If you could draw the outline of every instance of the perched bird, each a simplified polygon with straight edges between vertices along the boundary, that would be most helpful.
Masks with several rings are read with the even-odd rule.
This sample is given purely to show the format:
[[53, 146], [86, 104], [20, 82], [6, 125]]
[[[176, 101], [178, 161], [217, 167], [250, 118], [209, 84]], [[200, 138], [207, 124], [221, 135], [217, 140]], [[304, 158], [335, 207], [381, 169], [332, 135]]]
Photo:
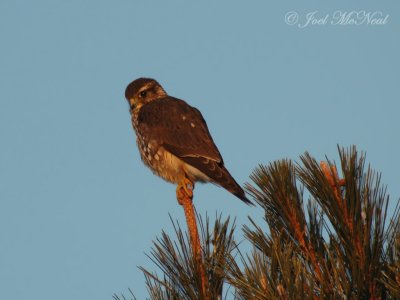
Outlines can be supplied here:
[[137, 143], [142, 160], [153, 172], [167, 181], [178, 184], [178, 189], [182, 188], [190, 194], [194, 187], [194, 182], [211, 182], [224, 188], [246, 203], [251, 204], [244, 192], [225, 167], [222, 157], [213, 140], [206, 124], [199, 110], [191, 106], [182, 100], [169, 96], [156, 80], [148, 78], [139, 78], [130, 83], [126, 88], [125, 96], [130, 106], [131, 120], [137, 136]]

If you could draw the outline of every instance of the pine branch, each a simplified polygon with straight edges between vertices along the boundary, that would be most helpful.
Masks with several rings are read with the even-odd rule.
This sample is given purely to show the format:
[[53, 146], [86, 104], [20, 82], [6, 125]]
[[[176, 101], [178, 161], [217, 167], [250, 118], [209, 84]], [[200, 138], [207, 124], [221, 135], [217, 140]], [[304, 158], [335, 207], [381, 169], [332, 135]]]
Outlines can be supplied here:
[[[250, 225], [243, 225], [244, 236], [254, 248], [251, 253], [242, 253], [232, 237], [236, 226], [218, 216], [212, 227], [207, 216], [204, 222], [198, 215], [201, 250], [208, 284], [206, 296], [196, 258], [197, 254], [192, 248], [189, 235], [181, 230], [179, 223], [172, 221], [175, 233], [174, 240], [165, 231], [155, 242], [149, 256], [161, 272], [161, 277], [142, 268], [150, 298], [158, 300], [175, 299], [221, 299], [228, 294], [227, 288], [232, 288], [233, 299], [400, 299], [400, 198], [390, 222], [386, 225], [389, 197], [378, 173], [365, 164], [365, 154], [357, 152], [355, 146], [348, 149], [339, 148], [339, 164], [327, 159], [320, 164], [308, 152], [301, 156], [299, 164], [288, 160], [276, 161], [267, 166], [260, 165], [250, 177], [255, 184], [247, 184], [245, 188], [264, 212], [264, 222], [258, 223], [249, 217]], [[122, 300], [115, 295], [114, 300]]]
[[[365, 155], [357, 153], [354, 146], [347, 150], [339, 149], [341, 176], [339, 176], [336, 165], [328, 159], [320, 164], [308, 153], [300, 157], [302, 164], [295, 165], [289, 160], [283, 160], [272, 163], [268, 166], [259, 166], [250, 177], [256, 185], [247, 184], [247, 189], [254, 199], [265, 211], [265, 220], [271, 232], [267, 234], [267, 226], [264, 227], [250, 219], [254, 229], [244, 226], [245, 237], [255, 246], [254, 254], [241, 257], [244, 269], [240, 269], [233, 258], [230, 264], [229, 281], [237, 290], [242, 299], [303, 299], [307, 298], [364, 299], [379, 299], [397, 297], [399, 279], [399, 260], [397, 256], [398, 251], [394, 242], [398, 235], [399, 221], [398, 214], [388, 228], [393, 232], [388, 234], [385, 223], [389, 198], [380, 182], [380, 176], [369, 167], [365, 167]], [[304, 210], [303, 199], [304, 192], [310, 195], [307, 205], [307, 215]]]
[[[163, 279], [141, 267], [140, 269], [144, 272], [148, 289], [151, 299], [202, 299], [202, 282], [197, 268], [196, 255], [191, 248], [190, 238], [181, 229], [179, 223], [174, 222], [170, 219], [173, 224], [177, 242], [173, 242], [167, 233], [162, 232], [162, 238], [157, 238], [154, 243], [154, 247], [148, 257], [154, 262], [164, 275]], [[223, 270], [226, 268], [226, 261], [230, 254], [236, 247], [234, 242], [233, 235], [235, 224], [229, 225], [229, 218], [223, 222], [221, 216], [216, 219], [213, 229], [211, 229], [208, 216], [204, 224], [201, 217], [197, 216], [200, 225], [201, 241], [203, 253], [202, 253], [205, 260], [205, 270], [208, 281], [208, 288], [206, 296], [210, 299], [222, 299], [223, 295], [223, 288], [225, 279]]]
[[[119, 295], [114, 294], [113, 296], [114, 300], [127, 300], [129, 299], [124, 296], [125, 295], [121, 295], [121, 297], [117, 296]], [[131, 289], [129, 289], [130, 297], [130, 299], [128, 300], [133, 300], [137, 300]]]
[[385, 254], [384, 259], [387, 267], [385, 271], [383, 271], [383, 276], [380, 280], [383, 285], [389, 290], [392, 299], [400, 299], [400, 198], [397, 205], [386, 234], [385, 239], [387, 246], [387, 250]]
[[319, 282], [323, 282], [322, 266], [313, 245], [314, 243], [319, 244], [317, 240], [318, 235], [313, 237], [314, 242], [310, 242], [311, 238], [303, 207], [303, 190], [297, 187], [296, 169], [290, 160], [282, 160], [271, 164], [267, 167], [260, 166], [252, 175], [251, 178], [257, 186], [257, 188], [247, 184], [247, 189], [256, 201], [266, 212], [265, 219], [268, 223], [272, 233], [278, 235], [287, 235], [298, 248], [298, 253], [309, 262], [308, 266], [315, 273]]
[[[345, 292], [349, 296], [354, 294], [369, 298], [381, 295], [381, 287], [375, 282], [380, 279], [383, 265], [381, 259], [384, 253], [384, 235], [388, 198], [385, 187], [380, 186], [380, 175], [376, 174], [369, 166], [365, 172], [365, 155], [359, 155], [353, 146], [350, 150], [339, 149], [342, 171], [344, 182], [340, 181], [332, 168], [331, 177], [327, 177], [326, 173], [308, 153], [301, 157], [304, 166], [298, 166], [299, 178], [308, 189], [313, 197], [321, 206], [335, 230], [339, 244], [335, 250], [344, 260], [344, 265], [348, 274], [348, 279], [353, 285]], [[333, 164], [328, 160], [329, 166]]]

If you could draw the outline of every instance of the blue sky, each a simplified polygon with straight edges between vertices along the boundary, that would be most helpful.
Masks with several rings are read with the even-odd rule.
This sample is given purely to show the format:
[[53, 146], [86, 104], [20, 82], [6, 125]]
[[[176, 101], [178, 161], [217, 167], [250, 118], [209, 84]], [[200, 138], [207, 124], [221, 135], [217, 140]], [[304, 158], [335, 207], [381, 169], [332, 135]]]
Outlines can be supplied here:
[[[284, 158], [296, 159], [307, 150], [321, 161], [325, 155], [338, 160], [336, 145], [349, 146], [353, 144], [367, 153], [367, 161], [381, 173], [393, 203], [400, 195], [398, 170], [400, 149], [399, 128], [400, 62], [399, 1], [301, 1], [277, 1], [273, 4], [266, 1], [227, 1], [195, 3], [180, 1], [15, 1], [0, 3], [0, 277], [0, 299], [111, 299], [113, 293], [126, 293], [130, 287], [141, 300], [147, 295], [142, 274], [136, 267], [142, 265], [155, 269], [144, 254], [162, 229], [172, 233], [168, 212], [183, 224], [184, 215], [175, 198], [175, 187], [154, 176], [140, 161], [124, 95], [125, 86], [135, 78], [144, 76], [156, 78], [172, 96], [184, 99], [201, 110], [228, 168], [240, 184], [247, 182], [252, 171], [258, 164]], [[199, 212], [213, 215], [217, 212], [237, 218], [239, 226], [246, 222], [248, 215], [258, 219], [263, 212], [249, 207], [224, 190], [212, 185], [197, 185], [195, 192], [195, 204]], [[364, 11], [389, 15], [385, 25], [332, 25], [334, 12]], [[327, 16], [325, 24], [305, 26], [307, 13], [314, 12], [318, 21]], [[285, 16], [290, 11], [298, 12], [298, 24], [285, 24]]]

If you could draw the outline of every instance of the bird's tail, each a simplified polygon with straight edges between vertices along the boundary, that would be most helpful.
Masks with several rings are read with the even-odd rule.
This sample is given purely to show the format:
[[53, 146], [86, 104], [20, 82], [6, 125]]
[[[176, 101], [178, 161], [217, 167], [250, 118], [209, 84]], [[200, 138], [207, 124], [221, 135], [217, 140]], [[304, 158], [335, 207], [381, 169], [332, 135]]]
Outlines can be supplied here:
[[223, 179], [216, 183], [230, 192], [244, 202], [249, 205], [254, 205], [246, 196], [244, 191], [240, 185], [238, 184], [225, 167], [222, 167], [222, 173], [224, 173]]
[[182, 157], [181, 159], [193, 167], [199, 170], [212, 180], [210, 181], [224, 188], [240, 199], [244, 202], [249, 205], [254, 205], [246, 196], [244, 191], [238, 183], [234, 179], [229, 172], [225, 167], [222, 162], [218, 162], [210, 159], [204, 160], [194, 157], [186, 156], [188, 157]]

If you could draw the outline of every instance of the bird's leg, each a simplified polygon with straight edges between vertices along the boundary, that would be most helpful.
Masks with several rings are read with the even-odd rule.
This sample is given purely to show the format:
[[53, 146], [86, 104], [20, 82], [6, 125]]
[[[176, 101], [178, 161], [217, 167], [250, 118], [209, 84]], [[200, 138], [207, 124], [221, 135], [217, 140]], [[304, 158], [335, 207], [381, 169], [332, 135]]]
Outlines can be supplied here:
[[202, 259], [201, 250], [200, 240], [197, 225], [194, 207], [192, 202], [194, 185], [189, 179], [185, 177], [183, 181], [178, 184], [176, 191], [177, 199], [179, 204], [183, 206], [188, 228], [189, 231], [193, 254], [196, 261], [198, 269], [200, 274], [202, 289], [201, 288], [202, 299], [208, 300], [209, 298], [207, 293], [208, 279], [207, 279]]

